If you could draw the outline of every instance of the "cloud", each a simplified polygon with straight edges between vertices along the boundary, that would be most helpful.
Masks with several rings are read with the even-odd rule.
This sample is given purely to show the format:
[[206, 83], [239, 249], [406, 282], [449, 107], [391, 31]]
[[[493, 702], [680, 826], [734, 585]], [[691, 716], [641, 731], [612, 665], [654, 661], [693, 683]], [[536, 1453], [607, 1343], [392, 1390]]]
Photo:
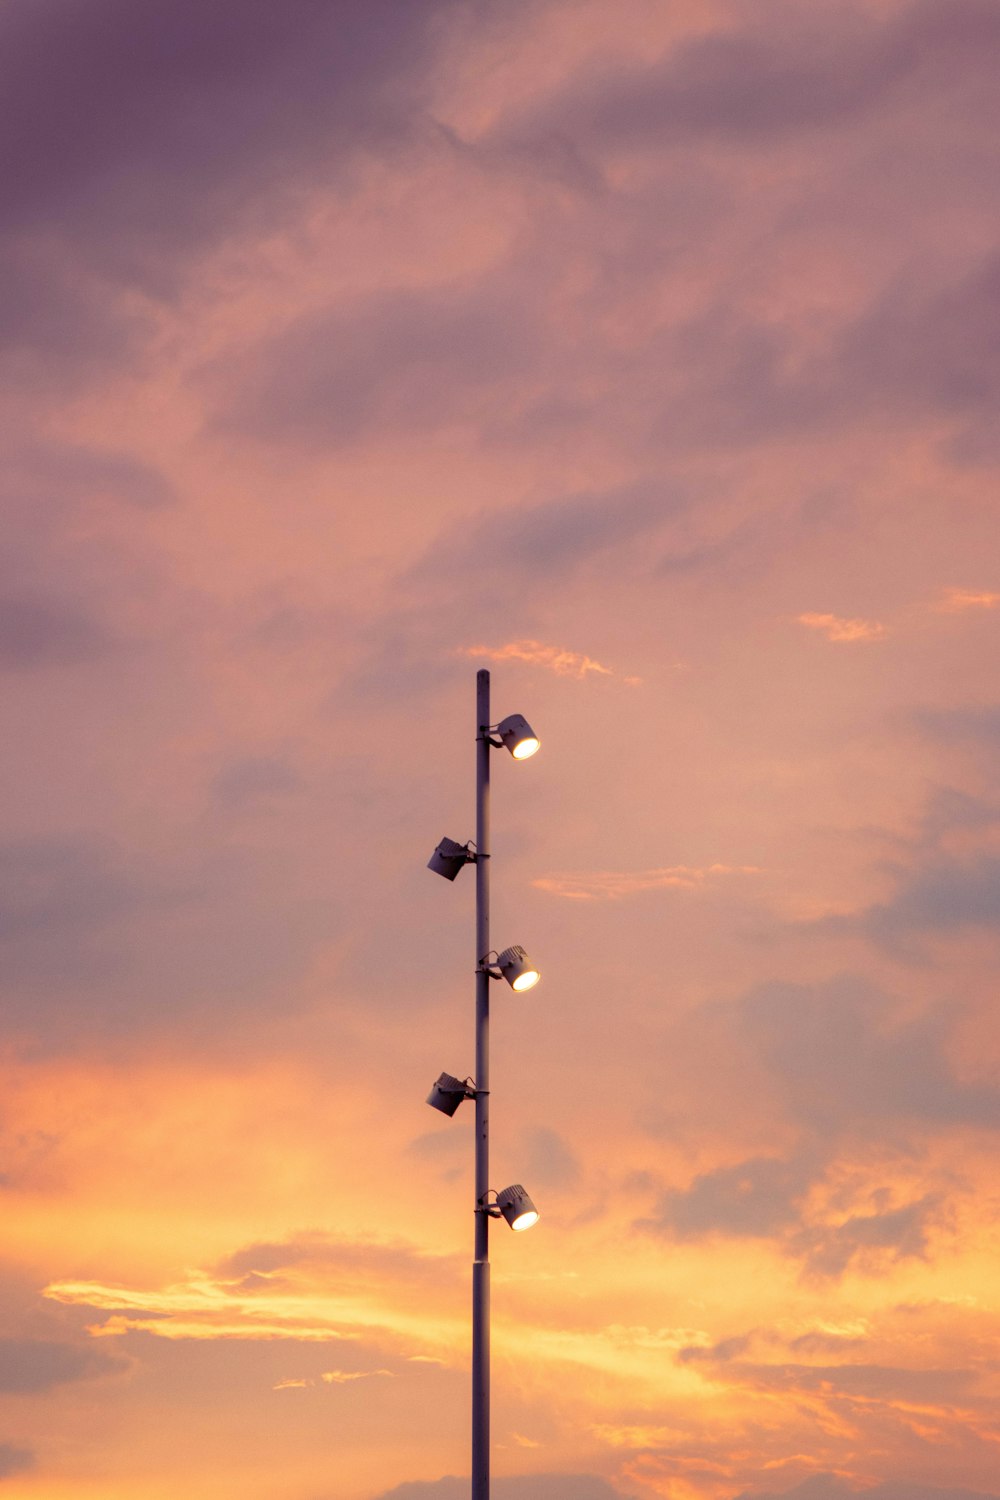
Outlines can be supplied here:
[[919, 732], [942, 743], [977, 745], [992, 749], [1000, 743], [1000, 704], [988, 703], [944, 708], [923, 708], [912, 712], [912, 722]]
[[426, 430], [474, 420], [491, 395], [516, 378], [520, 384], [537, 357], [539, 329], [519, 299], [489, 285], [460, 288], [450, 285], [380, 292], [348, 310], [311, 311], [283, 332], [266, 340], [234, 378], [231, 364], [225, 363], [217, 424], [221, 429], [247, 431], [258, 437], [331, 447], [352, 443], [373, 432]]
[[285, 760], [272, 756], [245, 756], [228, 761], [213, 777], [211, 787], [212, 794], [219, 804], [229, 810], [236, 810], [268, 802], [275, 797], [282, 797], [301, 789], [302, 781], [297, 771]]
[[961, 613], [978, 610], [991, 610], [1000, 606], [1000, 593], [985, 591], [975, 591], [963, 588], [949, 587], [944, 590], [941, 599], [933, 606], [938, 612], [949, 613]]
[[243, 1248], [210, 1272], [197, 1272], [176, 1283], [150, 1290], [88, 1281], [57, 1280], [45, 1287], [44, 1296], [62, 1304], [92, 1309], [103, 1317], [89, 1329], [97, 1337], [114, 1337], [137, 1331], [172, 1341], [250, 1340], [333, 1341], [356, 1343], [364, 1338], [389, 1339], [419, 1353], [440, 1350], [451, 1335], [447, 1288], [453, 1271], [452, 1257], [425, 1255], [403, 1244], [336, 1241], [317, 1233]]
[[[538, 608], [576, 577], [597, 578], [608, 565], [609, 555], [633, 546], [681, 511], [687, 504], [667, 484], [644, 481], [564, 494], [538, 502], [484, 509], [445, 527], [418, 558], [395, 579], [393, 592], [400, 606], [380, 620], [359, 666], [347, 679], [348, 688], [363, 699], [398, 703], [400, 697], [435, 690], [458, 670], [453, 642], [468, 636], [470, 620], [488, 620], [490, 628], [521, 642], [537, 625]], [[491, 560], [488, 570], [482, 567], [483, 557]]]
[[351, 1298], [319, 1299], [318, 1305], [280, 1285], [274, 1290], [263, 1286], [251, 1295], [247, 1286], [237, 1291], [210, 1278], [192, 1275], [188, 1280], [151, 1291], [84, 1281], [55, 1281], [46, 1286], [43, 1295], [61, 1304], [91, 1309], [105, 1316], [88, 1330], [98, 1337], [113, 1337], [136, 1331], [171, 1340], [257, 1340], [286, 1339], [312, 1341], [357, 1340], [370, 1330], [368, 1322]]
[[514, 581], [534, 592], [539, 580], [546, 579], [550, 588], [559, 579], [652, 531], [683, 508], [683, 501], [659, 482], [646, 482], [572, 493], [536, 503], [494, 511], [452, 527], [439, 537], [409, 573], [408, 580], [423, 585], [430, 579], [451, 578], [487, 557], [499, 581], [494, 586], [502, 598], [508, 599]]
[[371, 1370], [345, 1371], [338, 1369], [321, 1372], [317, 1380], [308, 1377], [282, 1379], [271, 1387], [276, 1390], [313, 1388], [323, 1384], [337, 1386], [351, 1383], [373, 1377], [383, 1377], [394, 1378], [394, 1371], [382, 1368]]
[[[698, 1240], [717, 1233], [728, 1237], [769, 1239], [788, 1257], [801, 1261], [804, 1275], [818, 1279], [842, 1276], [848, 1268], [880, 1275], [889, 1263], [906, 1258], [926, 1259], [931, 1229], [942, 1219], [943, 1194], [931, 1193], [896, 1207], [842, 1215], [835, 1202], [809, 1204], [829, 1169], [833, 1157], [817, 1147], [788, 1158], [753, 1157], [697, 1176], [686, 1189], [671, 1189], [662, 1195], [652, 1216], [638, 1221], [637, 1228], [681, 1240]], [[690, 1359], [731, 1357], [732, 1349], [721, 1353], [698, 1350], [685, 1356]]]
[[19, 1473], [27, 1472], [36, 1465], [36, 1456], [32, 1451], [0, 1441], [0, 1479]]
[[[991, 253], [970, 269], [966, 264], [939, 271], [935, 277], [901, 273], [864, 303], [846, 311], [822, 340], [805, 340], [793, 321], [762, 316], [726, 288], [718, 293], [714, 303], [652, 338], [644, 356], [652, 373], [670, 359], [684, 363], [686, 381], [671, 397], [672, 428], [686, 443], [757, 447], [767, 440], [857, 432], [869, 436], [874, 407], [884, 427], [906, 434], [921, 416], [934, 420], [934, 437], [954, 463], [991, 465], [997, 455], [993, 415], [1000, 392], [1000, 362], [991, 334], [1000, 301], [1000, 259]], [[663, 424], [663, 412], [649, 409], [650, 431]]]
[[825, 10], [823, 35], [788, 11], [780, 34], [757, 21], [736, 29], [685, 39], [649, 66], [613, 61], [601, 68], [593, 66], [524, 121], [506, 128], [537, 136], [559, 131], [598, 148], [654, 151], [672, 144], [718, 135], [750, 149], [797, 131], [829, 125], [871, 110], [906, 70], [905, 59], [894, 59], [878, 26], [845, 26]]
[[66, 840], [36, 839], [11, 841], [0, 846], [0, 942], [7, 951], [8, 973], [22, 979], [35, 969], [44, 977], [67, 962], [67, 967], [89, 968], [88, 954], [100, 961], [94, 947], [100, 929], [133, 913], [145, 896], [143, 883], [125, 870], [116, 851], [103, 841], [84, 839]]
[[[574, 1473], [537, 1473], [525, 1475], [491, 1477], [491, 1488], [499, 1500], [621, 1500], [620, 1493], [599, 1476]], [[448, 1476], [435, 1481], [409, 1481], [379, 1495], [375, 1500], [465, 1500], [469, 1486], [468, 1478]]]
[[662, 867], [636, 871], [600, 871], [576, 873], [559, 873], [537, 878], [531, 883], [537, 888], [562, 898], [581, 901], [606, 900], [615, 901], [650, 890], [671, 889], [695, 890], [705, 888], [715, 877], [730, 875], [752, 875], [762, 873], [759, 866], [731, 866], [719, 863], [703, 868], [687, 866]]
[[986, 932], [1000, 932], [1000, 857], [985, 852], [963, 859], [932, 858], [910, 870], [897, 870], [897, 888], [889, 900], [873, 904], [857, 913], [824, 918], [820, 924], [830, 930], [858, 930], [888, 949], [906, 957], [905, 942], [918, 943], [923, 938], [950, 936], [977, 929]]
[[392, 595], [399, 605], [381, 618], [368, 640], [363, 640], [360, 665], [347, 677], [346, 688], [363, 700], [398, 703], [401, 697], [437, 690], [460, 671], [454, 641], [469, 637], [470, 620], [489, 622], [489, 628], [520, 644], [541, 629], [538, 610], [576, 577], [597, 579], [609, 564], [609, 555], [631, 548], [687, 506], [672, 486], [656, 480], [578, 491], [520, 505], [506, 503], [466, 515], [457, 525], [449, 521], [419, 557], [393, 580]]
[[867, 1263], [879, 1266], [884, 1258], [879, 1252], [889, 1252], [892, 1260], [909, 1258], [927, 1259], [930, 1230], [941, 1217], [942, 1195], [928, 1193], [918, 1200], [890, 1210], [868, 1214], [853, 1214], [840, 1224], [805, 1227], [791, 1242], [791, 1249], [803, 1256], [807, 1272], [818, 1277], [841, 1276], [850, 1266]]
[[99, 1349], [62, 1342], [6, 1338], [0, 1340], [0, 1392], [23, 1394], [47, 1391], [59, 1385], [121, 1372], [125, 1368], [121, 1360]]
[[762, 1064], [775, 1082], [784, 1109], [798, 1123], [829, 1138], [859, 1130], [869, 1142], [897, 1121], [908, 1120], [911, 1125], [966, 1124], [995, 1129], [1000, 1123], [1000, 1089], [961, 1082], [950, 1069], [948, 1041], [954, 1019], [943, 1006], [900, 1020], [894, 998], [860, 976], [845, 975], [812, 986], [770, 982], [715, 1010], [715, 1023]]
[[432, 43], [433, 25], [449, 7], [444, 3], [401, 10], [389, 0], [373, 0], [360, 11], [347, 0], [320, 5], [296, 0], [278, 12], [265, 0], [220, 0], [208, 10], [191, 0], [180, 0], [168, 9], [135, 8], [124, 0], [98, 0], [82, 10], [69, 0], [18, 0], [4, 8], [0, 33], [3, 55], [19, 59], [6, 81], [0, 136], [5, 145], [5, 223], [23, 233], [57, 224], [69, 227], [82, 248], [100, 239], [105, 256], [127, 265], [138, 238], [148, 235], [207, 237], [228, 231], [258, 182], [273, 190], [284, 178], [298, 180], [350, 148], [388, 142], [413, 119]]
[[112, 638], [96, 615], [65, 601], [29, 595], [0, 597], [0, 670], [24, 672], [41, 669], [74, 667], [105, 657], [113, 647]]
[[[588, 656], [562, 648], [547, 646], [532, 640], [520, 640], [498, 647], [489, 647], [482, 645], [459, 648], [458, 654], [475, 659], [487, 659], [495, 662], [514, 660], [546, 667], [558, 675], [572, 676], [582, 680], [589, 673], [604, 675], [615, 675], [612, 670]], [[630, 682], [638, 681], [630, 678]]]
[[940, 1487], [906, 1479], [894, 1480], [868, 1487], [857, 1487], [831, 1473], [813, 1475], [789, 1489], [780, 1491], [754, 1489], [741, 1492], [734, 1500], [1000, 1500], [998, 1494], [955, 1487]]
[[239, 1281], [249, 1275], [271, 1276], [299, 1268], [309, 1271], [327, 1271], [342, 1279], [375, 1285], [387, 1278], [397, 1281], [401, 1278], [412, 1284], [432, 1285], [439, 1281], [447, 1258], [423, 1253], [406, 1243], [357, 1240], [339, 1240], [318, 1232], [294, 1235], [284, 1240], [255, 1243], [242, 1248], [218, 1263], [214, 1270], [221, 1279]]
[[[317, 946], [335, 939], [337, 904], [316, 898], [296, 864], [276, 886], [270, 881], [259, 858], [248, 858], [233, 825], [216, 825], [207, 836], [170, 850], [152, 834], [132, 831], [128, 841], [75, 832], [62, 838], [43, 836], [0, 842], [0, 951], [3, 955], [2, 991], [10, 1032], [31, 1037], [33, 1045], [49, 1051], [71, 1045], [85, 1013], [89, 1038], [171, 1032], [197, 1015], [201, 1028], [231, 1029], [235, 1010], [246, 1019], [248, 1006], [273, 1006], [275, 983], [282, 986], [285, 1007], [295, 1003], [296, 985]], [[187, 785], [190, 768], [185, 757], [170, 762], [182, 785]], [[158, 782], [161, 810], [172, 806], [165, 783]], [[196, 795], [200, 799], [204, 790], [199, 766]], [[268, 834], [270, 850], [281, 849]]]
[[699, 1175], [687, 1189], [669, 1191], [663, 1195], [653, 1216], [639, 1221], [638, 1227], [660, 1233], [667, 1232], [680, 1239], [698, 1238], [718, 1231], [737, 1236], [769, 1236], [798, 1221], [800, 1205], [816, 1173], [816, 1161], [808, 1157], [790, 1160], [759, 1156]]
[[850, 642], [880, 639], [886, 634], [886, 627], [880, 622], [854, 618], [846, 618], [827, 613], [805, 613], [797, 616], [797, 621], [808, 628], [822, 632], [830, 641], [841, 642]]
[[791, 1392], [823, 1391], [827, 1396], [842, 1396], [890, 1402], [901, 1401], [925, 1401], [938, 1405], [952, 1402], [975, 1387], [979, 1378], [978, 1371], [959, 1369], [916, 1368], [847, 1363], [834, 1365], [743, 1363], [734, 1360], [726, 1365], [726, 1379], [761, 1390]]
[[0, 171], [6, 188], [0, 219], [0, 322], [5, 332], [4, 372], [8, 385], [59, 393], [92, 379], [99, 361], [106, 372], [136, 358], [165, 305], [178, 304], [191, 267], [222, 242], [269, 233], [283, 216], [294, 218], [307, 194], [343, 185], [365, 151], [392, 149], [426, 131], [427, 86], [438, 44], [437, 26], [455, 7], [455, 0], [400, 7], [391, 0], [292, 1], [278, 10], [265, 0], [217, 0], [210, 8], [189, 0], [154, 7], [102, 0], [80, 7], [71, 0], [13, 0], [0, 8], [0, 56], [7, 60], [0, 95]]
[[580, 1161], [561, 1135], [550, 1127], [539, 1126], [529, 1133], [524, 1144], [525, 1177], [541, 1187], [564, 1188], [571, 1186], [580, 1180], [582, 1173]]

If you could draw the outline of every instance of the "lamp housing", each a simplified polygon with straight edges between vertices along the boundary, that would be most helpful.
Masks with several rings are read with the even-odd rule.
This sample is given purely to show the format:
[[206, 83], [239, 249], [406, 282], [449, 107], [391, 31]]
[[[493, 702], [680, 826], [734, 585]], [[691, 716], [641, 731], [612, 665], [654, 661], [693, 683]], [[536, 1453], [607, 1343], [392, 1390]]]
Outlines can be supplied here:
[[532, 1200], [522, 1185], [514, 1184], [499, 1192], [496, 1197], [496, 1205], [512, 1230], [520, 1232], [532, 1227], [538, 1220], [539, 1214]]
[[474, 1091], [467, 1081], [460, 1080], [444, 1071], [434, 1084], [426, 1100], [427, 1104], [452, 1118], [462, 1101], [467, 1098], [474, 1096]]
[[496, 963], [502, 977], [517, 991], [524, 991], [532, 987], [538, 982], [540, 975], [528, 957], [524, 949], [518, 945], [514, 945], [504, 950], [498, 955]]
[[513, 714], [508, 716], [497, 725], [497, 733], [500, 741], [516, 759], [526, 759], [535, 753], [539, 747], [539, 741], [527, 720], [521, 714]]
[[463, 845], [445, 836], [437, 846], [427, 864], [429, 869], [452, 882], [466, 863], [475, 862], [476, 857], [467, 844]]

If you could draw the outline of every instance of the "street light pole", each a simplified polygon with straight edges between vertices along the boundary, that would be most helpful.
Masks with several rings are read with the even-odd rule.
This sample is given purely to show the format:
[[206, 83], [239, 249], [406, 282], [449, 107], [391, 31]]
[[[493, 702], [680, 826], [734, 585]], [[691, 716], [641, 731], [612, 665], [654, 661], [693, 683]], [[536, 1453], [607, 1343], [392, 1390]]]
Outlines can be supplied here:
[[490, 1312], [489, 1215], [487, 1205], [489, 1186], [489, 993], [490, 977], [487, 967], [489, 951], [490, 785], [490, 674], [486, 669], [477, 672], [476, 791], [476, 934], [475, 1199], [472, 1324], [472, 1500], [489, 1500], [490, 1466]]
[[533, 987], [540, 976], [522, 947], [515, 944], [498, 953], [491, 949], [489, 929], [490, 753], [493, 748], [507, 749], [515, 760], [525, 760], [537, 751], [539, 740], [522, 714], [511, 714], [496, 725], [491, 724], [489, 671], [478, 670], [476, 694], [476, 834], [474, 846], [442, 838], [427, 865], [451, 883], [468, 862], [476, 865], [475, 960], [476, 1071], [475, 1081], [441, 1073], [426, 1102], [451, 1118], [464, 1099], [475, 1099], [474, 1238], [472, 1321], [472, 1461], [471, 1500], [490, 1500], [490, 1305], [489, 1220], [503, 1217], [513, 1231], [526, 1230], [538, 1220], [538, 1213], [522, 1184], [514, 1184], [496, 1193], [489, 1187], [489, 981], [504, 979], [519, 994]]

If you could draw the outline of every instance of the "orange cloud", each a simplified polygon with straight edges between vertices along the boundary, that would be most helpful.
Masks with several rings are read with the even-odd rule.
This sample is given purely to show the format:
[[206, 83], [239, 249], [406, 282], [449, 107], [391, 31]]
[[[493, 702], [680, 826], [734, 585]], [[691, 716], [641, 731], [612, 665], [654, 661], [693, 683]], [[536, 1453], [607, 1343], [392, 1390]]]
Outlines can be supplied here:
[[978, 609], [992, 610], [1000, 604], [1000, 593], [987, 591], [976, 591], [954, 587], [944, 589], [943, 596], [934, 607], [939, 612], [958, 613]]
[[[236, 1340], [357, 1341], [365, 1337], [378, 1337], [422, 1350], [449, 1341], [461, 1345], [462, 1330], [426, 1306], [417, 1314], [405, 1305], [405, 1293], [386, 1297], [385, 1289], [343, 1284], [331, 1292], [322, 1277], [289, 1273], [274, 1282], [258, 1272], [250, 1292], [245, 1283], [192, 1272], [185, 1281], [156, 1290], [141, 1290], [96, 1282], [59, 1281], [46, 1286], [44, 1296], [63, 1304], [85, 1307], [105, 1316], [87, 1328], [93, 1337], [115, 1337], [137, 1330], [170, 1340]], [[357, 1377], [333, 1370], [322, 1378], [332, 1384]]]
[[712, 878], [721, 875], [762, 873], [759, 866], [731, 866], [717, 863], [705, 868], [698, 868], [681, 865], [634, 871], [604, 871], [554, 874], [536, 879], [533, 883], [535, 887], [564, 898], [576, 900], [616, 900], [645, 891], [665, 888], [698, 889]]
[[[482, 645], [460, 648], [459, 654], [473, 658], [485, 658], [492, 661], [516, 660], [547, 667], [558, 675], [572, 676], [582, 680], [589, 672], [601, 675], [615, 675], [611, 669], [583, 654], [525, 639], [512, 642], [495, 648]], [[633, 686], [639, 679], [628, 679]]]
[[[341, 1385], [373, 1377], [383, 1377], [394, 1378], [394, 1372], [383, 1368], [355, 1371], [334, 1370], [321, 1372], [319, 1383], [330, 1385]], [[294, 1389], [305, 1389], [315, 1387], [317, 1382], [310, 1378], [287, 1378], [278, 1382], [271, 1388], [275, 1390]]]
[[819, 631], [826, 635], [828, 640], [836, 642], [849, 642], [879, 639], [887, 633], [886, 627], [881, 622], [854, 618], [843, 618], [830, 613], [804, 613], [797, 616], [797, 622], [811, 629]]

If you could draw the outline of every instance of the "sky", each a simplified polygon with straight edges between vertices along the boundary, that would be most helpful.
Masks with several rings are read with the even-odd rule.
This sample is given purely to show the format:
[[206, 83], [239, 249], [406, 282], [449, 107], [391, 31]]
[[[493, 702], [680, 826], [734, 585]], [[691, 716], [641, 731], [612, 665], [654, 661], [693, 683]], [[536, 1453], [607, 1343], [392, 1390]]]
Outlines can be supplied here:
[[448, 1120], [423, 1102], [436, 1075], [473, 1073], [473, 879], [436, 880], [425, 864], [440, 837], [474, 837], [475, 672], [491, 670], [495, 717], [524, 713], [542, 741], [533, 760], [493, 756], [493, 945], [523, 944], [543, 975], [529, 994], [492, 988], [492, 1178], [526, 1185], [542, 1215], [529, 1235], [493, 1230], [493, 1491], [498, 1500], [963, 1500], [1000, 1497], [1000, 1033], [995, 1016], [1000, 904], [1000, 446], [999, 7], [991, 0], [460, 0], [4, 0], [0, 7], [0, 157], [2, 840], [0, 844], [0, 1495], [43, 1500], [456, 1500], [468, 1489], [471, 1108]]

